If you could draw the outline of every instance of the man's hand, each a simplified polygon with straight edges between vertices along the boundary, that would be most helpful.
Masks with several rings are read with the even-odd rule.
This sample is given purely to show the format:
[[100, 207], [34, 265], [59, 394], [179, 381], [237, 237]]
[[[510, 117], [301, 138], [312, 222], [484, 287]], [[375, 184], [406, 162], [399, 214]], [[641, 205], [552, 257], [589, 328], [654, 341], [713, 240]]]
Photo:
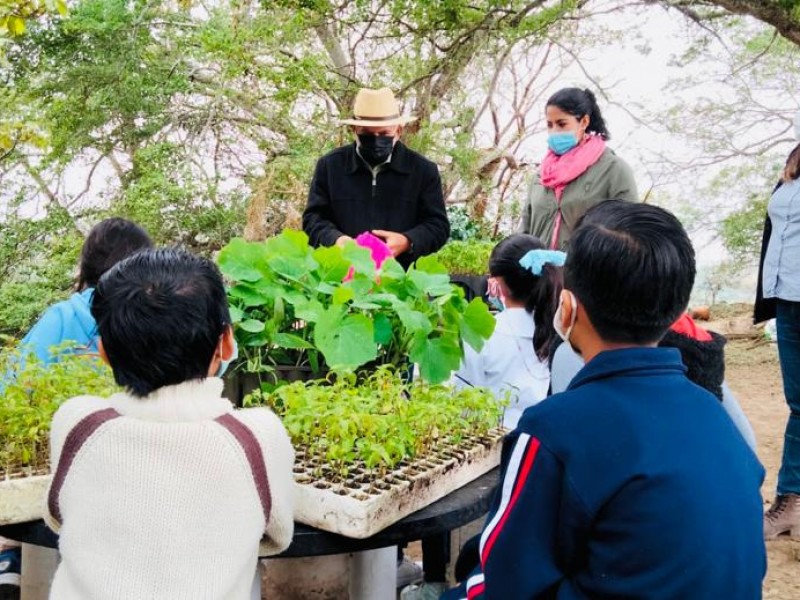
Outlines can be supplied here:
[[384, 240], [384, 241], [389, 247], [394, 257], [396, 257], [408, 251], [411, 245], [409, 239], [404, 235], [396, 232], [381, 230], [372, 230], [372, 234]]
[[345, 235], [341, 235], [343, 236], [340, 236], [336, 239], [335, 244], [338, 247], [344, 247], [345, 243], [349, 241], [354, 241], [352, 237]]

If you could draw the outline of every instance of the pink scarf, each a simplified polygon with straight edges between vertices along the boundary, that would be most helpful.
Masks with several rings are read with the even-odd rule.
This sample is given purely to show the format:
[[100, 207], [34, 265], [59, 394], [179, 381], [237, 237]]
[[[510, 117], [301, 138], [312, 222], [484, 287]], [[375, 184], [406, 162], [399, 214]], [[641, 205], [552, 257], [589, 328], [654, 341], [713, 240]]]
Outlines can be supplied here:
[[541, 165], [540, 180], [542, 186], [554, 190], [559, 209], [556, 215], [556, 221], [551, 244], [551, 249], [556, 249], [562, 218], [560, 207], [564, 190], [568, 184], [579, 177], [598, 161], [605, 150], [605, 141], [598, 135], [588, 135], [585, 141], [566, 153], [559, 156], [550, 149]]

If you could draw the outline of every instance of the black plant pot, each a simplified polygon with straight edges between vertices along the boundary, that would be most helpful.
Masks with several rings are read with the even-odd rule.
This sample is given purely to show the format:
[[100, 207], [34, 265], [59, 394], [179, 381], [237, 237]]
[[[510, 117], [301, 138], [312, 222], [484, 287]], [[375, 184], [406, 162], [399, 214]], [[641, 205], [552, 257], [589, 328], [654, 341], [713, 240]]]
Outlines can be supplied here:
[[464, 291], [466, 300], [471, 302], [474, 298], [478, 297], [486, 301], [488, 289], [488, 276], [484, 275], [469, 275], [451, 274], [450, 279], [451, 283], [460, 286]]
[[327, 371], [321, 372], [315, 372], [308, 366], [279, 365], [275, 367], [273, 372], [256, 373], [240, 371], [234, 371], [225, 376], [224, 396], [230, 400], [235, 406], [241, 407], [244, 397], [255, 390], [260, 389], [262, 383], [268, 383], [306, 381], [323, 378], [327, 375]]

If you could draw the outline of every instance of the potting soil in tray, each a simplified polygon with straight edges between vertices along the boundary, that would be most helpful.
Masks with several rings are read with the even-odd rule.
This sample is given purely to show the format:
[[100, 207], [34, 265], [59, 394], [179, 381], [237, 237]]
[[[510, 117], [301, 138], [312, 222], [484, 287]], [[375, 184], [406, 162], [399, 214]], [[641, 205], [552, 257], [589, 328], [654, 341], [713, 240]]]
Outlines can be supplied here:
[[502, 439], [506, 430], [492, 430], [485, 437], [468, 439], [456, 446], [443, 446], [437, 453], [417, 458], [409, 462], [405, 461], [383, 477], [373, 478], [362, 467], [356, 466], [351, 469], [346, 480], [332, 483], [325, 479], [325, 467], [308, 461], [299, 453], [295, 468], [296, 496], [295, 520], [314, 527], [354, 538], [366, 538], [411, 514], [427, 506], [484, 474], [499, 465]]

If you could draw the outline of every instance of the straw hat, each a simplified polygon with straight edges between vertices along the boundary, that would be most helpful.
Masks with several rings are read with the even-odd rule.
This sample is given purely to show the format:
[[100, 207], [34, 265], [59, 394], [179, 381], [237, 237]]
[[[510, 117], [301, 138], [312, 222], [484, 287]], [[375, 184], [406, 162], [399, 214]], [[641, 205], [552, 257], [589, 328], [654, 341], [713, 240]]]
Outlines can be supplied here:
[[340, 124], [351, 125], [380, 127], [383, 126], [401, 125], [415, 120], [416, 117], [401, 115], [398, 103], [390, 89], [385, 87], [377, 90], [365, 88], [360, 89], [355, 98], [353, 110], [353, 118], [341, 120]]

